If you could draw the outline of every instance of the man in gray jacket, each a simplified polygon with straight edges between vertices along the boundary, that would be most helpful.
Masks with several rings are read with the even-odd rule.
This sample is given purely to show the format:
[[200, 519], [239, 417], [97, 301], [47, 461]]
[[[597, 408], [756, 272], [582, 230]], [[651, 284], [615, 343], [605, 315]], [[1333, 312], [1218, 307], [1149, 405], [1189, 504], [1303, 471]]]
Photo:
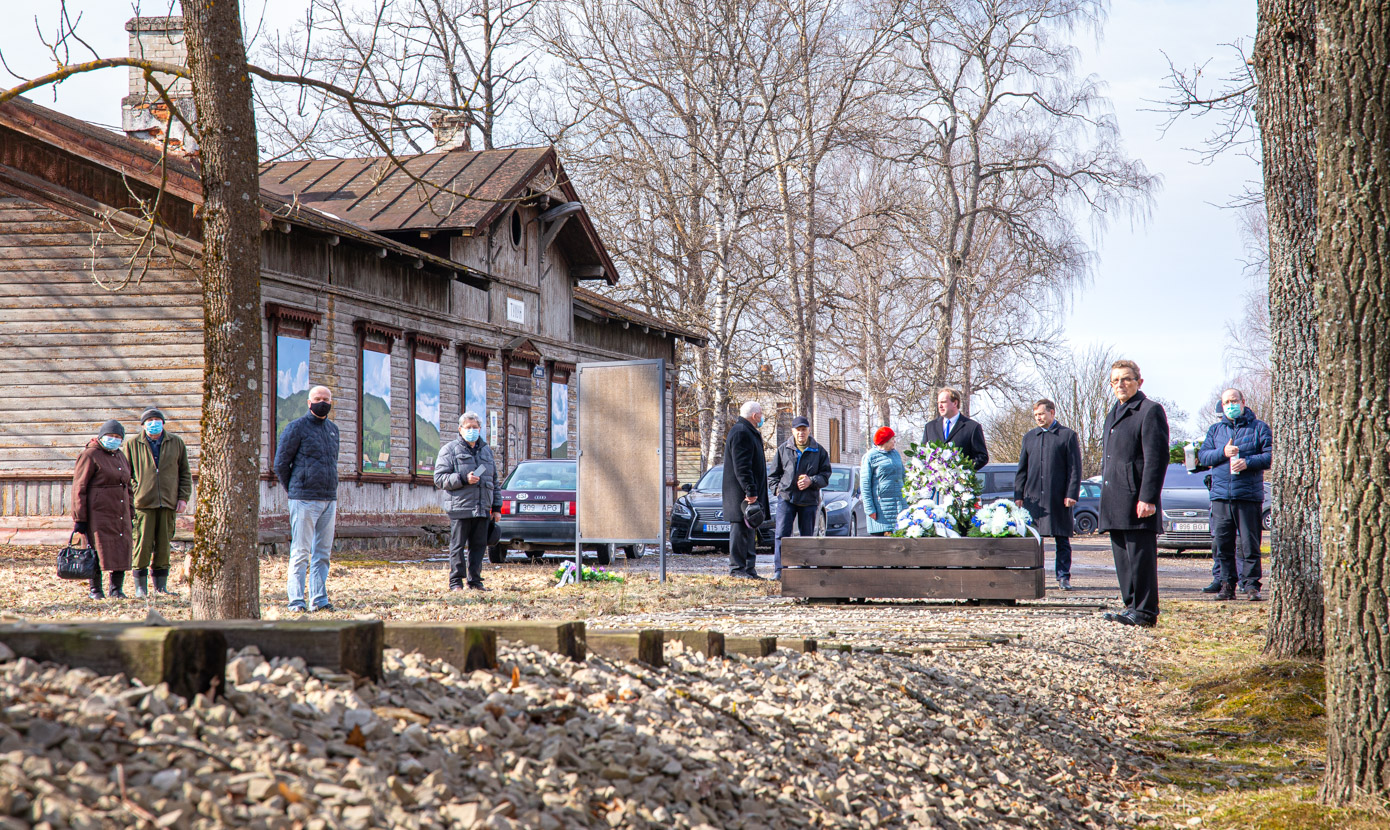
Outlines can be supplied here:
[[[501, 491], [497, 468], [491, 448], [481, 439], [481, 422], [478, 414], [469, 411], [459, 417], [459, 438], [444, 446], [438, 454], [434, 470], [434, 484], [449, 494], [447, 511], [451, 519], [449, 591], [461, 591], [467, 589], [486, 591], [481, 576], [481, 567], [489, 533], [489, 524], [500, 519]], [[464, 553], [467, 546], [467, 567], [465, 576]]]

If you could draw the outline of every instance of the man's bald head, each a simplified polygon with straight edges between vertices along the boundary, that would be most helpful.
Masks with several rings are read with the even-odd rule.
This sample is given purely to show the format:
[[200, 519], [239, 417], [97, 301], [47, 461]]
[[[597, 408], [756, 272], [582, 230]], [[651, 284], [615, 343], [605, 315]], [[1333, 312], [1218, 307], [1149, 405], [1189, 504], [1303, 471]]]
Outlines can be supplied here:
[[317, 402], [332, 402], [332, 392], [325, 386], [313, 386], [309, 391], [308, 400], [310, 404]]

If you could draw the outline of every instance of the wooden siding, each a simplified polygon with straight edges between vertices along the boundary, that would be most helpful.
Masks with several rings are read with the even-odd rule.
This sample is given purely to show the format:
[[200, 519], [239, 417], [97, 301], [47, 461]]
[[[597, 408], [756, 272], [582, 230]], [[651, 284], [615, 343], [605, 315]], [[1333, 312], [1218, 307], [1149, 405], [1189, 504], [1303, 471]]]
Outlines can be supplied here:
[[674, 358], [674, 338], [664, 338], [657, 332], [643, 332], [642, 327], [635, 324], [624, 330], [620, 322], [599, 323], [575, 316], [574, 321], [574, 341], [577, 347], [585, 347], [630, 355], [634, 358], [665, 358], [670, 365]]
[[[126, 278], [125, 259], [135, 255], [135, 244], [109, 232], [94, 236], [98, 227], [17, 198], [0, 195], [0, 390], [0, 475], [19, 472], [70, 473], [77, 455], [102, 422], [115, 417], [130, 430], [137, 428], [140, 411], [158, 405], [168, 417], [170, 430], [187, 439], [192, 460], [197, 458], [202, 384], [202, 314], [198, 276], [160, 251], [141, 280], [115, 292], [98, 285], [93, 274], [110, 283]], [[15, 503], [33, 504], [31, 495], [13, 496]]]

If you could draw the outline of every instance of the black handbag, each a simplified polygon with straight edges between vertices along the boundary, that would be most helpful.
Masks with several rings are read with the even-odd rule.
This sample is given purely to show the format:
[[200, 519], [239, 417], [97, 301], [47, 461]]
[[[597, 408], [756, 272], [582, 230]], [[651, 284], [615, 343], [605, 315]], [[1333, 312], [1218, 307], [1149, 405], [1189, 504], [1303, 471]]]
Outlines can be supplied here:
[[68, 545], [59, 552], [57, 560], [57, 575], [60, 579], [73, 580], [90, 580], [98, 573], [98, 552], [90, 545], [89, 536], [85, 547], [75, 547], [72, 538], [82, 535], [74, 531], [70, 537]]

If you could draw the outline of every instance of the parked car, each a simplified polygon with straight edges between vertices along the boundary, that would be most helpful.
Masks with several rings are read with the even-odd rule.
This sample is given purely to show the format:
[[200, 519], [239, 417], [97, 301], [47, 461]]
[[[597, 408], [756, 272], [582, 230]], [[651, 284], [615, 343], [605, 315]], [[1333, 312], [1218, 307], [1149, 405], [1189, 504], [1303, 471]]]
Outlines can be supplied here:
[[816, 536], [858, 536], [867, 525], [860, 490], [859, 468], [853, 466], [832, 464], [829, 481], [821, 492], [821, 508], [817, 517]]
[[[575, 500], [577, 469], [574, 460], [529, 460], [520, 462], [502, 484], [502, 506], [499, 526], [501, 541], [489, 550], [489, 559], [495, 563], [505, 562], [510, 549], [523, 549], [532, 561], [539, 561], [548, 552], [573, 553], [575, 546]], [[589, 546], [601, 566], [611, 564], [615, 546], [610, 543]], [[627, 559], [635, 560], [644, 553], [641, 543], [620, 546]]]
[[[1166, 472], [1162, 500], [1162, 531], [1158, 538], [1158, 546], [1175, 550], [1196, 549], [1210, 549], [1212, 544], [1210, 524], [1210, 493], [1207, 481], [1210, 474], [1203, 472], [1189, 472], [1180, 464], [1170, 464]], [[1269, 530], [1271, 519], [1268, 487], [1266, 487], [1262, 519], [1263, 527]]]
[[[711, 547], [728, 552], [730, 524], [723, 511], [722, 497], [723, 465], [716, 465], [708, 470], [695, 485], [685, 484], [680, 488], [683, 493], [673, 504], [670, 520], [670, 540], [673, 553], [689, 553], [696, 547]], [[774, 541], [775, 520], [770, 516], [759, 528], [757, 534], [757, 547], [771, 549]]]
[[[1079, 497], [1073, 513], [1074, 535], [1086, 535], [1096, 532], [1099, 522], [1099, 503], [1101, 487], [1097, 478], [1083, 481], [1080, 486]], [[982, 501], [987, 504], [998, 499], [1013, 499], [1015, 475], [1019, 466], [1015, 463], [990, 463], [978, 472], [983, 480]]]

